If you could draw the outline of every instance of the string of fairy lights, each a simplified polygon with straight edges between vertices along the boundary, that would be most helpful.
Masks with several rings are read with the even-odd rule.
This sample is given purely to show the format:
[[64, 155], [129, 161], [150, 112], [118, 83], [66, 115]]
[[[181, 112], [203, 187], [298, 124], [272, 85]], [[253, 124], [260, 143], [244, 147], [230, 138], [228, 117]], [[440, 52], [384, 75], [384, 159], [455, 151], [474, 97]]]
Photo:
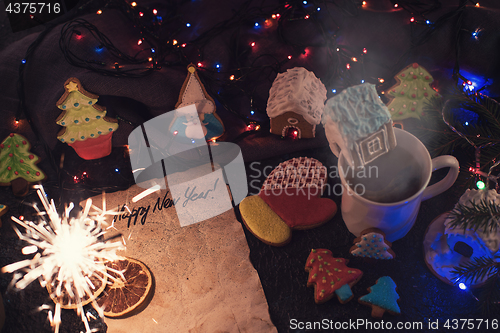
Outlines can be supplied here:
[[[75, 16], [93, 12], [97, 15], [105, 15], [109, 11], [118, 11], [131, 25], [130, 47], [121, 50], [114, 44], [112, 36], [107, 36], [97, 27], [87, 20], [80, 18], [71, 19], [61, 27], [59, 47], [69, 64], [106, 76], [136, 78], [146, 76], [166, 68], [185, 68], [190, 62], [197, 65], [199, 74], [209, 94], [224, 108], [239, 118], [246, 124], [243, 133], [233, 140], [238, 141], [257, 132], [268, 136], [269, 122], [266, 112], [266, 100], [259, 95], [257, 87], [262, 83], [270, 86], [277, 74], [296, 64], [294, 60], [307, 59], [316, 48], [326, 48], [328, 69], [321, 75], [330, 97], [352, 85], [368, 82], [376, 84], [379, 91], [384, 91], [391, 80], [380, 77], [365, 77], [365, 62], [374, 62], [367, 47], [356, 48], [339, 42], [343, 34], [342, 25], [336, 21], [338, 11], [345, 17], [358, 15], [359, 11], [368, 10], [374, 5], [380, 5], [381, 1], [345, 1], [338, 5], [335, 1], [315, 0], [297, 0], [270, 4], [263, 2], [255, 4], [250, 0], [243, 2], [227, 19], [220, 21], [209, 27], [200, 27], [182, 14], [187, 2], [166, 1], [152, 6], [138, 1], [111, 0], [107, 1], [90, 1], [78, 9]], [[461, 0], [455, 9], [434, 20], [429, 19], [441, 6], [441, 1], [435, 0], [422, 4], [411, 1], [384, 0], [386, 11], [407, 11], [407, 23], [411, 28], [411, 46], [394, 65], [391, 78], [405, 65], [412, 50], [426, 42], [436, 30], [444, 26], [446, 22], [460, 16], [466, 6], [481, 7], [479, 3], [469, 0]], [[44, 147], [48, 156], [52, 155], [31, 118], [29, 110], [25, 102], [24, 74], [31, 57], [46, 35], [57, 26], [58, 22], [46, 24], [46, 28], [30, 46], [20, 64], [18, 89], [20, 102], [14, 121], [15, 130], [25, 118]], [[229, 62], [207, 57], [206, 49], [210, 43], [227, 31], [232, 31], [228, 48]], [[299, 42], [287, 34], [297, 23], [306, 24], [320, 37], [306, 42]], [[454, 77], [462, 82], [465, 89], [475, 90], [477, 85], [459, 74], [459, 54], [457, 50]], [[279, 52], [266, 46], [265, 40], [272, 35], [280, 42]], [[249, 103], [247, 107], [235, 106], [231, 99], [235, 94]], [[483, 31], [479, 27], [470, 33], [470, 38], [479, 39]], [[140, 125], [129, 121], [118, 114], [118, 119], [134, 126]], [[464, 32], [458, 27], [457, 44], [459, 35]], [[82, 50], [82, 44], [93, 49]], [[53, 168], [58, 169], [57, 163], [52, 161]], [[262, 82], [255, 82], [256, 75]], [[30, 15], [36, 20], [36, 15]]]

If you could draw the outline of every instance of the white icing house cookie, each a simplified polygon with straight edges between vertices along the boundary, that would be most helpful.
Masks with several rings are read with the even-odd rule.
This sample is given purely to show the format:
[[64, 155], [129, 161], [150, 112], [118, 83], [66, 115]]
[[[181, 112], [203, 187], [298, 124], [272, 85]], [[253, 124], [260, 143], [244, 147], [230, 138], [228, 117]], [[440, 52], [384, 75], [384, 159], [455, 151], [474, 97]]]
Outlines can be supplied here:
[[395, 148], [396, 142], [390, 114], [387, 108], [380, 99], [373, 84], [365, 83], [360, 85], [347, 88], [338, 95], [328, 100], [325, 107], [323, 119], [326, 135], [333, 153], [338, 157], [341, 150], [350, 166], [361, 167], [371, 162], [380, 156]]
[[297, 138], [314, 138], [316, 126], [320, 123], [326, 97], [326, 89], [322, 82], [311, 72], [301, 67], [295, 67], [277, 75], [270, 90], [267, 106], [267, 113], [270, 118], [270, 123], [271, 127], [270, 132], [284, 137], [292, 133]]

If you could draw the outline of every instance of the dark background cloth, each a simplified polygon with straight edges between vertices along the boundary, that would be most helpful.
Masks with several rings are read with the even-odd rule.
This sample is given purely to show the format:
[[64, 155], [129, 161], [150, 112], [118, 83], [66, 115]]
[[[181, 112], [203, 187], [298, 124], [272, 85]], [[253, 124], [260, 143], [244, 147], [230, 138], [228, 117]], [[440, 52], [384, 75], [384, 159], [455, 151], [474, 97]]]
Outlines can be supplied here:
[[[38, 138], [23, 119], [17, 128], [13, 124], [19, 101], [16, 87], [19, 66], [29, 46], [43, 30], [42, 26], [14, 33], [10, 32], [5, 12], [0, 4], [0, 101], [0, 137], [4, 138], [12, 131], [25, 135], [33, 145], [32, 151], [43, 159], [39, 165], [48, 175], [45, 185], [49, 196], [60, 201], [78, 201], [103, 190], [123, 190], [134, 183], [125, 149], [130, 131], [140, 123], [174, 109], [186, 72], [186, 64], [163, 68], [143, 78], [120, 78], [105, 76], [68, 64], [58, 45], [62, 26], [83, 2], [82, 0], [66, 17], [54, 22], [59, 24], [47, 34], [25, 66], [25, 84], [26, 102], [35, 127], [41, 133]], [[343, 27], [338, 33], [338, 43], [359, 51], [368, 48], [363, 70], [353, 71], [359, 80], [376, 83], [378, 78], [385, 78], [387, 88], [396, 82], [392, 77], [400, 70], [415, 61], [430, 71], [439, 90], [445, 89], [453, 84], [451, 77], [456, 58], [456, 39], [460, 41], [460, 68], [474, 78], [479, 86], [488, 85], [486, 92], [493, 98], [500, 95], [500, 5], [496, 0], [481, 1], [481, 7], [468, 6], [463, 12], [461, 32], [457, 35], [455, 19], [448, 20], [421, 45], [413, 44], [424, 28], [420, 26], [409, 26], [409, 12], [394, 9], [388, 0], [372, 1], [368, 9], [351, 10], [352, 1], [340, 0], [321, 7], [332, 17], [325, 23], [334, 26], [336, 22]], [[337, 256], [345, 257], [354, 237], [347, 231], [339, 211], [332, 221], [319, 228], [307, 231], [294, 231], [292, 242], [283, 248], [266, 246], [245, 230], [252, 262], [259, 273], [269, 306], [271, 317], [280, 332], [288, 332], [290, 318], [304, 321], [369, 319], [370, 309], [359, 304], [354, 300], [342, 306], [335, 298], [324, 305], [314, 305], [312, 288], [306, 288], [307, 278], [304, 265], [311, 248], [328, 248]], [[384, 316], [385, 321], [423, 321], [425, 330], [427, 321], [467, 318], [485, 318], [476, 307], [477, 303], [470, 294], [443, 283], [431, 274], [423, 260], [422, 241], [428, 224], [440, 214], [451, 209], [465, 189], [457, 184], [452, 189], [422, 204], [415, 226], [407, 236], [393, 244], [396, 260], [373, 263], [351, 258], [350, 266], [363, 270], [365, 275], [353, 289], [355, 297], [361, 296], [380, 276], [389, 275], [397, 282], [403, 314], [399, 317]], [[64, 91], [63, 83], [70, 77], [77, 77], [86, 89], [100, 96], [99, 104], [107, 106], [110, 117], [118, 115], [130, 121], [132, 125], [122, 122], [113, 137], [114, 150], [110, 156], [94, 161], [82, 161], [69, 146], [57, 142], [56, 135], [61, 128], [54, 122], [61, 111], [54, 105]], [[265, 132], [240, 136], [245, 129], [245, 122], [218, 103], [217, 110], [226, 127], [226, 141], [237, 141], [247, 165], [248, 180], [254, 180], [250, 162], [259, 161], [261, 167], [276, 166], [281, 162], [296, 156], [315, 157], [329, 167], [338, 162], [329, 149], [321, 125], [315, 139], [293, 141], [281, 139]], [[49, 301], [44, 290], [35, 283], [25, 291], [4, 293], [12, 276], [4, 274], [0, 278], [0, 289], [3, 293], [7, 314], [6, 332], [29, 332], [32, 327], [39, 327], [41, 331], [49, 331], [44, 312], [32, 312], [33, 307]], [[193, 24], [192, 30], [183, 31], [178, 39], [191, 40], [207, 29], [229, 17], [242, 5], [243, 1], [213, 1], [179, 1], [179, 12]], [[120, 49], [137, 51], [138, 31], [116, 10], [104, 10], [102, 16], [92, 13], [81, 16], [102, 30]], [[234, 31], [227, 29], [206, 46], [202, 61], [219, 62], [223, 69], [234, 66], [229, 44]], [[315, 46], [307, 57], [297, 56], [283, 66], [282, 71], [295, 66], [304, 66], [325, 81], [330, 65], [325, 48]], [[0, 236], [1, 266], [23, 258], [20, 250], [24, 245], [17, 238], [8, 219], [4, 218]], [[264, 35], [250, 31], [245, 42], [257, 38], [259, 47], [253, 57], [272, 51], [280, 59], [293, 52], [276, 33]], [[13, 215], [30, 217], [31, 209], [23, 203], [37, 202], [37, 197], [32, 190], [26, 198], [14, 199], [8, 186], [0, 189], [0, 203], [9, 204]], [[316, 27], [301, 21], [292, 23], [284, 38], [300, 43], [316, 36]], [[255, 87], [254, 104], [264, 111], [269, 89], [276, 73], [265, 73]], [[248, 116], [250, 108], [248, 96], [231, 91], [226, 99], [233, 110]], [[428, 15], [432, 21], [457, 8], [459, 1], [445, 0], [439, 9]], [[83, 32], [82, 44], [76, 44], [76, 51], [95, 58], [93, 40]], [[66, 323], [62, 331], [73, 332], [80, 320], [72, 311], [64, 311]], [[252, 1], [251, 6], [284, 6], [285, 2], [266, 2]], [[187, 58], [194, 62], [200, 60], [195, 49], [186, 48]], [[58, 171], [53, 167], [63, 152], [65, 156], [64, 168]], [[114, 64], [112, 57], [103, 52], [102, 59], [108, 64]], [[480, 39], [471, 38], [471, 31], [482, 29]], [[255, 117], [267, 123], [265, 111]], [[427, 5], [435, 2], [431, 0], [414, 2]], [[327, 86], [329, 97], [333, 96], [331, 86]], [[340, 206], [340, 197], [332, 197]], [[340, 180], [329, 179], [332, 184]]]

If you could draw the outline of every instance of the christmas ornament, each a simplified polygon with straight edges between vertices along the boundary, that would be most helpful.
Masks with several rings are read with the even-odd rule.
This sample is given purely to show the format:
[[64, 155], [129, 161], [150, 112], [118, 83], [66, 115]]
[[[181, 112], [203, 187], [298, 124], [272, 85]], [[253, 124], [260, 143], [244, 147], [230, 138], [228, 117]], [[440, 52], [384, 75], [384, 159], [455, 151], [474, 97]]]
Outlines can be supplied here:
[[420, 119], [420, 117], [424, 115], [423, 110], [424, 106], [430, 101], [432, 97], [441, 97], [430, 85], [434, 80], [427, 70], [422, 67], [417, 63], [413, 63], [398, 73], [395, 77], [397, 81], [396, 85], [389, 89], [386, 95], [391, 99], [387, 105], [393, 120], [398, 121], [410, 118]]
[[[182, 87], [176, 107], [177, 111], [175, 119], [170, 127], [170, 131], [181, 137], [192, 139], [196, 139], [215, 140], [224, 134], [224, 126], [222, 121], [216, 113], [216, 108], [214, 99], [209, 96], [198, 75], [195, 65], [191, 64], [187, 67], [188, 74]], [[197, 116], [189, 112], [183, 112], [181, 108], [193, 104], [196, 106]]]
[[117, 120], [106, 116], [106, 109], [96, 104], [98, 96], [88, 92], [83, 88], [79, 80], [75, 78], [70, 78], [64, 83], [65, 92], [56, 104], [58, 108], [63, 111], [56, 120], [56, 124], [66, 127], [59, 132], [57, 136], [60, 141], [67, 144], [72, 147], [81, 158], [88, 160], [96, 159], [104, 157], [111, 153], [111, 142], [113, 133], [118, 127]]
[[267, 105], [267, 113], [270, 118], [271, 127], [270, 132], [284, 137], [290, 136], [293, 138], [314, 138], [316, 126], [320, 123], [326, 97], [326, 89], [322, 82], [311, 72], [301, 67], [295, 67], [277, 75], [269, 92], [269, 97]]
[[34, 183], [42, 181], [46, 176], [36, 165], [39, 161], [39, 157], [30, 152], [31, 145], [26, 138], [21, 135], [12, 132], [0, 145], [0, 185], [5, 186], [11, 185], [14, 196], [25, 196], [28, 192], [30, 183]]

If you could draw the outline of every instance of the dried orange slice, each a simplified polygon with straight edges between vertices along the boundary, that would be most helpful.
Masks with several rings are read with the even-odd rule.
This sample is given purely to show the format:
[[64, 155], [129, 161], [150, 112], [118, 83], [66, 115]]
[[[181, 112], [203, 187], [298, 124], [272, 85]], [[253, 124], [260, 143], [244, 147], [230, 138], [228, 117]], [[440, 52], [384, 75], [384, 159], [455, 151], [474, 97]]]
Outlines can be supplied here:
[[[49, 284], [47, 283], [46, 287], [52, 300], [56, 303], [60, 303], [62, 309], [78, 309], [78, 296], [77, 290], [73, 283], [70, 283], [71, 293], [63, 287], [59, 295], [57, 295], [57, 286], [60, 282], [54, 277]], [[85, 277], [86, 283], [89, 289], [90, 295], [86, 293], [84, 295], [80, 300], [82, 306], [86, 305], [94, 300], [98, 295], [102, 293], [106, 286], [107, 276], [103, 273], [99, 271], [96, 271], [90, 276]]]
[[[130, 258], [125, 258], [122, 260], [118, 260], [106, 263], [108, 274], [113, 278], [108, 278], [108, 282], [103, 292], [96, 300], [98, 305], [102, 307], [106, 317], [120, 317], [132, 315], [142, 310], [151, 298], [153, 287], [153, 278], [151, 273], [147, 267], [140, 261]], [[121, 272], [121, 275], [116, 272]]]

